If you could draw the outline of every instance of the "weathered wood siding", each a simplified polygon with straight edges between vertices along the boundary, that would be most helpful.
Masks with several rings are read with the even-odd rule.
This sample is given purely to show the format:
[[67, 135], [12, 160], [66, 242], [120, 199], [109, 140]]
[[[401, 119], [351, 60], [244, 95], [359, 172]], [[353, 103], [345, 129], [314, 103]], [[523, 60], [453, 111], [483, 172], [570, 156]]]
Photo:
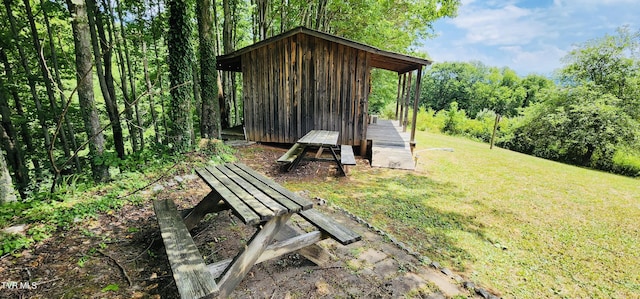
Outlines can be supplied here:
[[245, 123], [247, 138], [252, 141], [286, 143], [294, 143], [312, 129], [339, 131], [341, 144], [358, 145], [366, 137], [366, 133], [371, 57], [370, 53], [326, 40], [302, 34], [298, 34], [242, 54], [243, 96], [245, 106]]

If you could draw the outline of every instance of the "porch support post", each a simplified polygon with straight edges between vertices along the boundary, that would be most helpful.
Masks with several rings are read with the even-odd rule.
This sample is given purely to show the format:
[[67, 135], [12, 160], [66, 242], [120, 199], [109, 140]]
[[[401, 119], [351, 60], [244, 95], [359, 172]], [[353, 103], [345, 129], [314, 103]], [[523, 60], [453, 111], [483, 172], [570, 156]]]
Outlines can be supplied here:
[[416, 90], [415, 94], [413, 111], [412, 120], [412, 124], [410, 142], [411, 147], [412, 151], [415, 146], [415, 135], [416, 127], [417, 115], [419, 108], [420, 93], [421, 87], [422, 70], [422, 66], [420, 66], [417, 71], [418, 71], [416, 81]]
[[401, 91], [402, 89], [402, 81], [403, 75], [399, 73], [398, 72], [398, 76], [397, 95], [396, 103], [395, 116], [395, 120], [398, 120], [399, 114], [399, 109], [400, 101], [402, 93]]
[[408, 112], [410, 100], [410, 94], [412, 79], [412, 72], [411, 70], [408, 74], [408, 81], [406, 85], [407, 87], [406, 91], [406, 95], [404, 105], [404, 115], [402, 124], [403, 128], [403, 132], [407, 132], [406, 131], [408, 124]]

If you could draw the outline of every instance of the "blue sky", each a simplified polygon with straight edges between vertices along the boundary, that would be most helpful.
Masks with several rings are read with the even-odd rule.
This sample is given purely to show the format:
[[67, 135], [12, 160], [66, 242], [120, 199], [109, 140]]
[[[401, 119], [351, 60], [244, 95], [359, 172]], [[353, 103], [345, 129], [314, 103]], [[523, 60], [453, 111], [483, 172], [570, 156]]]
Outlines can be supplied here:
[[487, 65], [500, 67], [507, 66], [513, 69], [522, 76], [531, 73], [549, 75], [562, 66], [561, 58], [577, 44], [609, 34], [615, 34], [616, 29], [626, 24], [634, 31], [640, 30], [640, 0], [509, 0], [501, 1], [463, 0], [456, 18], [439, 20], [433, 26], [438, 37], [424, 41], [419, 50], [428, 53], [435, 62], [450, 61], [480, 61]]

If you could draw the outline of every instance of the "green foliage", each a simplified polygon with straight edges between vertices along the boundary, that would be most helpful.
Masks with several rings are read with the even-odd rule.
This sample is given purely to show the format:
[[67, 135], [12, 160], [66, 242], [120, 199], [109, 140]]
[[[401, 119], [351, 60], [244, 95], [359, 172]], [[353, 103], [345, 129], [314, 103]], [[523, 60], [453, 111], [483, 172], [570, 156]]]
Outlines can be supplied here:
[[465, 110], [458, 110], [458, 102], [452, 102], [449, 108], [446, 112], [446, 117], [443, 129], [443, 132], [448, 133], [454, 135], [460, 135], [463, 131], [463, 124], [466, 119], [466, 114]]
[[101, 291], [104, 292], [114, 291], [118, 291], [120, 288], [118, 284], [112, 283], [103, 288]]
[[33, 242], [33, 240], [24, 236], [16, 234], [12, 234], [0, 233], [0, 245], [1, 243], [0, 252], [0, 256], [7, 254], [29, 247]]
[[522, 79], [512, 70], [508, 68], [489, 67], [479, 62], [444, 62], [435, 64], [425, 73], [421, 94], [421, 102], [437, 111], [448, 109], [451, 102], [457, 102], [460, 109], [465, 110], [471, 118], [484, 109], [489, 109], [501, 115], [516, 116], [518, 108], [525, 107], [537, 101], [537, 94], [540, 90], [553, 86], [553, 81], [538, 75], [530, 75]]
[[210, 157], [210, 162], [214, 164], [219, 164], [227, 162], [232, 162], [236, 160], [235, 156], [236, 150], [232, 147], [227, 145], [220, 140], [214, 139], [201, 139], [198, 146], [200, 151]]
[[587, 85], [579, 87], [561, 90], [548, 90], [545, 101], [525, 110], [523, 119], [516, 127], [510, 140], [503, 141], [503, 146], [519, 151], [541, 157], [578, 165], [596, 168], [608, 171], [617, 171], [613, 164], [613, 158], [617, 148], [637, 143], [638, 123], [622, 112], [620, 108], [616, 106], [618, 99], [609, 94], [602, 94]]
[[619, 147], [615, 152], [612, 160], [613, 164], [613, 168], [614, 172], [636, 177], [640, 177], [640, 150], [636, 149], [635, 150], [629, 147]]
[[[380, 113], [386, 108], [387, 104], [391, 104], [395, 105], [397, 98], [397, 74], [393, 72], [379, 69], [373, 69], [371, 72], [372, 83], [371, 92], [369, 95], [369, 112], [372, 114], [376, 114]], [[393, 118], [394, 114], [390, 117]]]

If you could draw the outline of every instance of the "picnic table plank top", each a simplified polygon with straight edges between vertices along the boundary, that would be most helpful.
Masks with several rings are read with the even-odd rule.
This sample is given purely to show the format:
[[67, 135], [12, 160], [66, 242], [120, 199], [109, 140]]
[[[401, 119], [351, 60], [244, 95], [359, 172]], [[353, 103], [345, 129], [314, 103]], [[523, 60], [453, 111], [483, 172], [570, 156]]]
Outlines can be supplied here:
[[260, 216], [243, 203], [241, 199], [239, 198], [230, 190], [222, 183], [215, 178], [208, 170], [204, 169], [195, 170], [201, 178], [213, 189], [222, 197], [223, 197], [225, 202], [229, 204], [233, 209], [237, 216], [246, 224], [256, 224], [260, 222]]
[[249, 207], [260, 216], [261, 220], [267, 220], [275, 216], [275, 213], [268, 208], [261, 202], [256, 199], [255, 196], [246, 191], [243, 187], [249, 185], [245, 181], [236, 176], [236, 178], [232, 177], [236, 174], [230, 175], [223, 171], [225, 167], [205, 167], [211, 173], [237, 196]]
[[291, 212], [297, 212], [302, 210], [302, 206], [292, 201], [272, 188], [271, 188], [266, 184], [247, 173], [242, 169], [235, 164], [228, 164], [227, 167], [233, 171], [239, 173], [245, 172], [244, 179], [251, 183], [252, 185], [261, 190], [272, 199], [281, 205], [285, 206], [286, 209]]
[[290, 191], [271, 180], [240, 163], [228, 163], [223, 165], [211, 166], [196, 170], [200, 176], [214, 191], [218, 193], [245, 224], [254, 225], [268, 220], [274, 217], [288, 213], [293, 213], [312, 208], [312, 203]]
[[300, 144], [319, 146], [326, 145], [338, 145], [339, 132], [337, 131], [313, 130], [312, 130], [296, 142]]
[[237, 171], [234, 171], [230, 165], [219, 166], [218, 169], [237, 184], [242, 187], [248, 192], [250, 196], [254, 196], [256, 201], [258, 201], [270, 210], [277, 216], [288, 212], [288, 208], [282, 205], [274, 200], [268, 195], [263, 192], [264, 188], [258, 189], [251, 180], [246, 177], [240, 177]]

